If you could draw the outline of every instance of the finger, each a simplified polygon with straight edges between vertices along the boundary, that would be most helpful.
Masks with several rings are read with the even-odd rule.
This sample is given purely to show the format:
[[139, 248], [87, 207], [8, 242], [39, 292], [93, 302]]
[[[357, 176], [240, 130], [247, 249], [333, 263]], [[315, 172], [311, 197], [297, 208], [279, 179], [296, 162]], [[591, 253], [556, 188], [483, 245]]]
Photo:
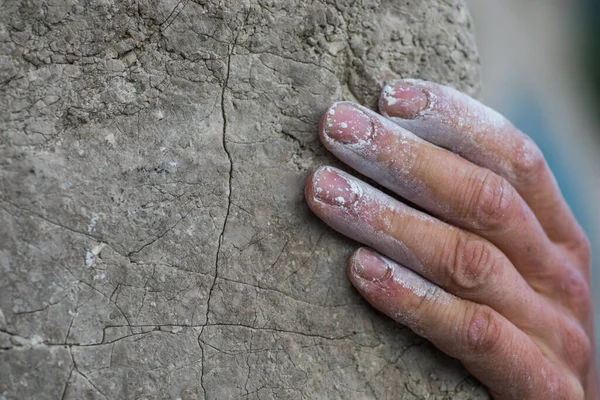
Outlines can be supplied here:
[[486, 305], [498, 312], [531, 337], [541, 346], [558, 355], [557, 359], [570, 360], [567, 365], [572, 371], [586, 368], [585, 361], [591, 345], [580, 323], [565, 314], [562, 309], [532, 290], [502, 253], [487, 241], [475, 235], [453, 227], [413, 209], [361, 181], [333, 168], [325, 167], [315, 171], [306, 188], [308, 204], [315, 213], [337, 231], [373, 248], [395, 260], [451, 294], [478, 304]]
[[375, 249], [418, 273], [453, 294], [491, 307], [523, 327], [546, 326], [554, 323], [548, 314], [540, 311], [540, 296], [535, 293], [502, 252], [487, 241], [471, 233], [458, 229], [415, 210], [372, 187], [334, 168], [324, 167], [315, 172], [307, 185], [307, 201], [314, 213], [339, 232]]
[[581, 248], [584, 235], [563, 198], [552, 174], [540, 150], [530, 138], [518, 130], [506, 119], [498, 113], [466, 95], [451, 88], [420, 80], [394, 81], [384, 88], [380, 101], [380, 111], [399, 125], [430, 142], [455, 152], [471, 162], [486, 168], [507, 179], [531, 208], [550, 238], [558, 242], [573, 243]]
[[[309, 206], [319, 217], [339, 232], [375, 249], [414, 271], [448, 292], [465, 299], [491, 307], [547, 348], [556, 350], [564, 360], [574, 355], [572, 367], [585, 358], [585, 336], [578, 323], [565, 316], [563, 311], [535, 292], [515, 269], [504, 254], [487, 241], [473, 234], [451, 226], [413, 209], [365, 183], [343, 172], [330, 167], [317, 169], [307, 184], [306, 195]], [[547, 329], [548, 325], [560, 327], [561, 332], [570, 332], [566, 336]]]
[[[486, 169], [478, 166], [453, 153], [428, 143], [372, 111], [351, 103], [335, 103], [326, 114], [322, 124], [321, 137], [326, 147], [344, 162], [405, 198], [422, 207], [443, 220], [484, 237], [505, 253], [527, 280], [539, 277], [545, 281], [547, 276], [556, 276], [558, 266], [551, 262], [555, 259], [557, 249], [548, 238], [532, 211], [515, 190], [506, 180]], [[539, 290], [549, 290], [545, 285]]]
[[406, 268], [369, 250], [359, 249], [350, 260], [348, 271], [352, 283], [371, 305], [430, 341], [441, 350], [462, 362], [468, 371], [488, 387], [493, 397], [501, 399], [562, 399], [583, 398], [583, 389], [576, 379], [565, 369], [550, 363], [532, 340], [504, 317], [490, 308], [461, 299], [448, 293]]

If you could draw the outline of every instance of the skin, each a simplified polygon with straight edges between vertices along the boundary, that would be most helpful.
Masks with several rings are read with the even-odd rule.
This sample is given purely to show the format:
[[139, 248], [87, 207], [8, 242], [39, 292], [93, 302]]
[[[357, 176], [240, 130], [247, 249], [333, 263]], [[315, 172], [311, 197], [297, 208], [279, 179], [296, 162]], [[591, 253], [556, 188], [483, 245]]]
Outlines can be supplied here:
[[502, 116], [473, 99], [450, 88], [421, 80], [392, 81], [383, 91], [379, 107], [381, 115], [355, 104], [345, 102], [333, 104], [323, 115], [319, 134], [326, 147], [346, 164], [395, 193], [393, 197], [333, 167], [321, 167], [310, 176], [305, 193], [310, 208], [332, 228], [369, 247], [360, 247], [348, 261], [348, 275], [356, 288], [372, 306], [431, 341], [439, 349], [457, 359], [499, 399], [598, 399], [598, 391], [590, 289], [591, 256], [588, 240], [567, 206], [541, 153], [534, 143]]

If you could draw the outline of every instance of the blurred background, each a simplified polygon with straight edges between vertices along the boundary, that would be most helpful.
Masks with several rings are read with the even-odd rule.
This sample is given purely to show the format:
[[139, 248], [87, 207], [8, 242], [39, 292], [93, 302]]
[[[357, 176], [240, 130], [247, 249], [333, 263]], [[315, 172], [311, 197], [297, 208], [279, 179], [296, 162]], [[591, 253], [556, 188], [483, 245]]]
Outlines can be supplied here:
[[596, 342], [600, 344], [600, 105], [600, 2], [596, 0], [467, 0], [474, 20], [482, 66], [483, 91], [481, 97], [484, 102], [504, 114], [536, 141], [543, 151], [555, 174], [565, 197], [591, 240], [594, 253], [593, 277], [592, 281], [595, 306]]

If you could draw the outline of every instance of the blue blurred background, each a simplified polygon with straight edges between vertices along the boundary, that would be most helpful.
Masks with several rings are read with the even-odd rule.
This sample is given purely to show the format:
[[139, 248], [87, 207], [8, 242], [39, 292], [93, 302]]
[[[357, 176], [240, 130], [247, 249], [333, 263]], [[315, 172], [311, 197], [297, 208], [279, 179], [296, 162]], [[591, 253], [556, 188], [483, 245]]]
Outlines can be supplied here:
[[600, 112], [600, 0], [575, 0], [568, 2], [561, 0], [467, 0], [474, 20], [482, 66], [482, 100], [505, 115], [539, 144], [555, 174], [565, 197], [591, 240], [594, 253], [593, 277], [592, 282], [595, 307], [596, 342], [600, 343]]

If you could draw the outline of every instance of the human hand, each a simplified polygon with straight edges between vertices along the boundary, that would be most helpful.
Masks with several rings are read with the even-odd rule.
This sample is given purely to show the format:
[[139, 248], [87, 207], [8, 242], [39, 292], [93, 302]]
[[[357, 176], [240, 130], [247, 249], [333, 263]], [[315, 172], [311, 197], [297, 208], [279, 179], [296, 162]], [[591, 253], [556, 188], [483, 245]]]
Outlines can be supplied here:
[[355, 287], [373, 306], [432, 342], [442, 351], [460, 360], [469, 372], [487, 386], [493, 398], [503, 399], [597, 399], [597, 383], [590, 289], [590, 249], [588, 241], [567, 206], [542, 155], [534, 143], [499, 114], [467, 96], [449, 88], [424, 81], [409, 80], [392, 82], [382, 93], [379, 109], [383, 116], [350, 102], [336, 103], [324, 113], [319, 132], [324, 145], [346, 164], [424, 210], [420, 211], [335, 168], [323, 167], [314, 172], [306, 186], [306, 198], [311, 209], [332, 228], [373, 249], [359, 248], [349, 260], [348, 274]]

